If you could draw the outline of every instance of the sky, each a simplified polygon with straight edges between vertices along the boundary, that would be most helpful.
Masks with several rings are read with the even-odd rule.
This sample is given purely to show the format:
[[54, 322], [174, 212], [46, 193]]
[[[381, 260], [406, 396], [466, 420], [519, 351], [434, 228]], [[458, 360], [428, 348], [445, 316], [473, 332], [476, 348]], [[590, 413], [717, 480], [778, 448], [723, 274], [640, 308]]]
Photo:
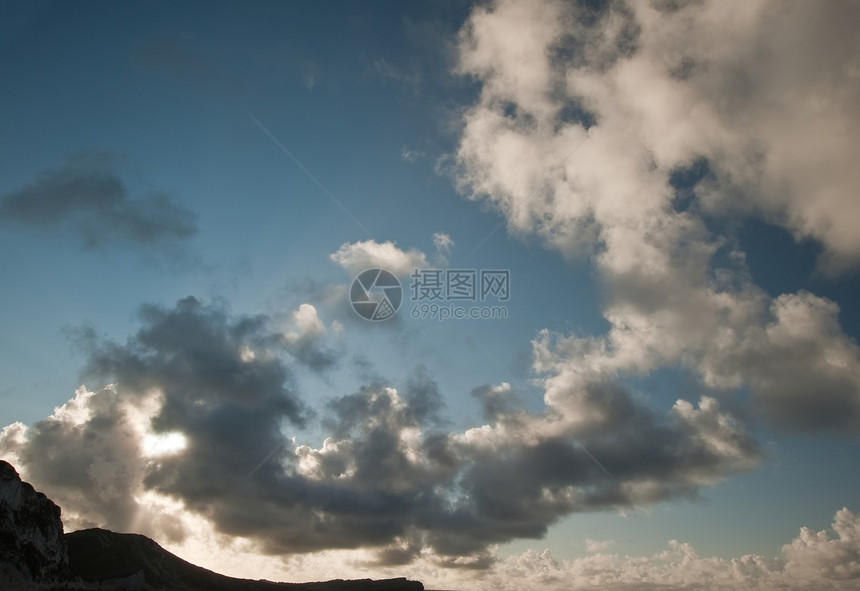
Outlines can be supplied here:
[[856, 588], [860, 579], [860, 306], [860, 167], [860, 5], [845, 1], [724, 1], [258, 2], [5, 2], [0, 5], [0, 455], [61, 506], [67, 532], [91, 526], [145, 534], [187, 560], [229, 575], [282, 580], [409, 576], [431, 589], [751, 589]]

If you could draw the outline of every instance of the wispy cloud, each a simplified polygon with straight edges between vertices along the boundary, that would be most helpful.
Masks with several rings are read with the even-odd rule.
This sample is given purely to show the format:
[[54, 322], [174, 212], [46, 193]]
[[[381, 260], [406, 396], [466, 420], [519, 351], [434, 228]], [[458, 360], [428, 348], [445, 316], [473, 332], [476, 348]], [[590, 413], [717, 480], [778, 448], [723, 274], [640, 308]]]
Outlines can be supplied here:
[[455, 244], [454, 240], [447, 233], [438, 232], [433, 234], [433, 243], [436, 250], [436, 254], [434, 258], [434, 264], [441, 267], [447, 267], [448, 265], [449, 259], [448, 259]]
[[423, 158], [426, 154], [425, 152], [417, 149], [411, 149], [404, 145], [401, 149], [401, 159], [405, 162], [412, 163], [417, 161], [418, 159]]
[[369, 74], [377, 77], [385, 81], [391, 81], [401, 85], [410, 90], [413, 95], [417, 95], [420, 89], [422, 82], [422, 76], [420, 72], [414, 64], [410, 67], [398, 66], [391, 63], [384, 58], [380, 58], [372, 63], [368, 69]]
[[0, 221], [23, 228], [73, 234], [88, 250], [116, 244], [126, 244], [167, 249], [176, 247], [193, 236], [197, 232], [196, 215], [163, 193], [158, 192], [132, 198], [116, 169], [118, 156], [104, 152], [88, 152], [69, 157], [62, 166], [42, 172], [29, 186], [0, 195]]

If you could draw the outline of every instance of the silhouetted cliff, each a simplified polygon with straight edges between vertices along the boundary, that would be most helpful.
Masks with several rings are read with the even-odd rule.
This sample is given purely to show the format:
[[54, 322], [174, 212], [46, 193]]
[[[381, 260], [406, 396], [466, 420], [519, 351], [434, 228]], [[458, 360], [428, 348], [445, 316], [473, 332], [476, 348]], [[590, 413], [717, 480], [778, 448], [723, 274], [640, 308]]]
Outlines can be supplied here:
[[69, 577], [69, 564], [60, 508], [43, 494], [34, 490], [30, 484], [23, 482], [14, 467], [6, 461], [0, 460], [0, 581], [10, 584], [65, 582]]

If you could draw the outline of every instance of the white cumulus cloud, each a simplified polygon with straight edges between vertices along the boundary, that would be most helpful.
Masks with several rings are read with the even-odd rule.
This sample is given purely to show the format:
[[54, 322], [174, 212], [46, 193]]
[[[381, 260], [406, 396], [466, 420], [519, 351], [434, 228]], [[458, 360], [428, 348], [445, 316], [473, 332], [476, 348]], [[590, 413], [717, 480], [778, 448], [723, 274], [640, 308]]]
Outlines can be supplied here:
[[348, 271], [357, 274], [364, 270], [372, 268], [382, 268], [396, 275], [408, 275], [416, 268], [423, 268], [428, 266], [426, 255], [417, 249], [412, 249], [405, 251], [399, 248], [392, 241], [378, 242], [370, 239], [353, 243], [345, 243], [334, 253], [329, 256], [331, 260]]
[[[754, 404], [770, 424], [786, 429], [860, 432], [860, 350], [838, 324], [835, 303], [804, 291], [771, 298], [752, 282], [741, 253], [722, 224], [729, 218], [756, 217], [784, 227], [797, 237], [817, 240], [824, 249], [823, 267], [834, 273], [859, 262], [860, 177], [852, 159], [860, 147], [860, 42], [853, 32], [860, 23], [860, 6], [851, 3], [749, 2], [615, 3], [596, 8], [550, 0], [527, 2], [501, 0], [477, 7], [460, 34], [459, 69], [482, 84], [479, 99], [464, 113], [462, 133], [456, 153], [458, 186], [470, 198], [491, 203], [506, 217], [510, 232], [538, 235], [548, 248], [592, 260], [606, 288], [603, 313], [611, 328], [600, 337], [537, 338], [538, 370], [552, 357], [557, 379], [587, 380], [585, 374], [636, 375], [679, 364], [695, 371], [708, 386], [722, 388], [751, 387]], [[698, 165], [705, 171], [685, 203], [680, 203], [673, 176]], [[558, 389], [549, 384], [547, 399], [555, 404]]]

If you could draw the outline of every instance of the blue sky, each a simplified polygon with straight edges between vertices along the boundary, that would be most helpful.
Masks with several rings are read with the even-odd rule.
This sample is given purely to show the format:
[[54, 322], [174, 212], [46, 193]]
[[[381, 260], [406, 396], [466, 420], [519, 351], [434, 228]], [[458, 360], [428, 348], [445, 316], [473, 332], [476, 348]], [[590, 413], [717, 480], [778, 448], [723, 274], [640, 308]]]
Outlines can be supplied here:
[[[736, 572], [726, 585], [767, 588], [831, 572], [858, 548], [856, 461], [860, 428], [858, 173], [851, 157], [859, 147], [857, 9], [846, 3], [705, 3], [505, 3], [0, 3], [0, 131], [0, 365], [0, 450], [29, 480], [63, 505], [67, 529], [95, 526], [145, 533], [190, 560], [236, 575], [288, 579], [409, 574], [439, 588], [517, 588], [526, 582], [629, 588], [671, 580], [681, 589], [716, 570]], [[410, 276], [413, 269], [509, 270], [511, 299], [473, 304], [503, 306], [506, 319], [441, 321], [411, 317]], [[398, 275], [407, 295], [395, 318], [374, 324], [358, 316], [349, 304], [349, 286], [360, 270], [379, 267]], [[810, 542], [799, 529], [824, 530], [836, 528]]]

